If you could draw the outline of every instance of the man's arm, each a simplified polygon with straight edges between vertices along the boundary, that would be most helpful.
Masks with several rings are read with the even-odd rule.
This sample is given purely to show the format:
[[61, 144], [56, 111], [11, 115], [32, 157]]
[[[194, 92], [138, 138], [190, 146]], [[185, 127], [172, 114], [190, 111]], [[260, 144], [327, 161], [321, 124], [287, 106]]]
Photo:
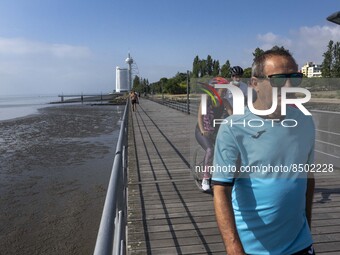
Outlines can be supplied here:
[[306, 215], [307, 219], [310, 229], [311, 229], [312, 210], [312, 206], [313, 200], [314, 195], [315, 181], [313, 173], [309, 173], [308, 176], [307, 183], [306, 200]]
[[231, 200], [231, 193], [232, 187], [228, 186], [214, 185], [214, 204], [216, 217], [218, 226], [228, 255], [241, 255], [245, 254], [245, 253], [237, 232], [234, 216]]

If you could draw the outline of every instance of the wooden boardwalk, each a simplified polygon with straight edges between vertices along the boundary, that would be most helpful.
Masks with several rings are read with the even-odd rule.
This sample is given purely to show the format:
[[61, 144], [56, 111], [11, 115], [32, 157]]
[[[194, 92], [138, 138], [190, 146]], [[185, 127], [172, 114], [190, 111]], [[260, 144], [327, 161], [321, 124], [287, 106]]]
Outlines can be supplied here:
[[[129, 130], [128, 220], [128, 254], [225, 254], [222, 242], [215, 220], [213, 207], [212, 196], [199, 192], [189, 172], [192, 151], [197, 145], [194, 138], [195, 118], [151, 101], [141, 100], [138, 110], [131, 114]], [[313, 222], [313, 235], [315, 242], [315, 248], [319, 255], [331, 255], [340, 254], [340, 171], [335, 173], [324, 175], [317, 178], [317, 184], [314, 201]]]

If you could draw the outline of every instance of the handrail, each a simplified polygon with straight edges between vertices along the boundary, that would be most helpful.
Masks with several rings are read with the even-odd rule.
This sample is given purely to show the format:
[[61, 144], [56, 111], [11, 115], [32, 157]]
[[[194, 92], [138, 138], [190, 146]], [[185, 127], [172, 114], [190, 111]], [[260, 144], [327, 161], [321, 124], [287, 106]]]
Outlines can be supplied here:
[[118, 140], [112, 169], [101, 220], [96, 242], [94, 253], [94, 255], [98, 255], [125, 254], [125, 250], [126, 240], [125, 235], [126, 221], [126, 207], [127, 209], [126, 200], [126, 168], [127, 157], [126, 159], [127, 137], [128, 114], [129, 108], [129, 100], [127, 100], [120, 128], [120, 131]]
[[193, 106], [191, 102], [190, 98], [182, 101], [166, 98], [162, 97], [161, 99], [156, 98], [156, 97], [151, 96], [147, 98], [153, 101], [164, 105], [170, 108], [176, 109], [176, 110], [184, 112], [188, 114], [197, 114], [196, 106], [195, 105]]

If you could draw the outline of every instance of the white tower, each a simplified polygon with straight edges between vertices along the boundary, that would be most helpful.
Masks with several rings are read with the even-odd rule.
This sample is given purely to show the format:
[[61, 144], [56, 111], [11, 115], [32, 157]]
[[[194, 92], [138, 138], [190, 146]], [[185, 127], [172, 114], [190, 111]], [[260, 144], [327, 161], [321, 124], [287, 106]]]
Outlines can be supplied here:
[[133, 60], [131, 56], [130, 58], [130, 53], [128, 53], [128, 57], [125, 61], [128, 65], [128, 78], [129, 90], [133, 89], [132, 88], [132, 65], [134, 61]]
[[128, 69], [126, 68], [121, 68], [117, 66], [116, 69], [116, 92], [120, 93], [121, 92], [125, 92], [130, 90], [128, 80]]

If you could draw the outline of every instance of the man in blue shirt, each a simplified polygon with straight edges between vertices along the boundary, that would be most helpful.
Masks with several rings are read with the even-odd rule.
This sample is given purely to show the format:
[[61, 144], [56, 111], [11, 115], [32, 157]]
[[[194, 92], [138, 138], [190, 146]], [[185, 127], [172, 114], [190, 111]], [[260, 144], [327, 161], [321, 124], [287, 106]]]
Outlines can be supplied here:
[[253, 107], [258, 110], [266, 110], [272, 107], [272, 87], [279, 87], [277, 110], [266, 116], [258, 116], [252, 113], [247, 108], [244, 115], [233, 115], [226, 119], [227, 124], [221, 125], [216, 141], [212, 182], [214, 186], [214, 204], [217, 221], [228, 255], [252, 254], [256, 255], [269, 254], [281, 255], [302, 254], [314, 254], [310, 230], [312, 201], [314, 190], [314, 179], [304, 171], [295, 171], [299, 163], [303, 166], [313, 162], [314, 152], [314, 126], [311, 116], [306, 116], [298, 109], [288, 106], [286, 116], [281, 116], [280, 93], [280, 87], [298, 86], [301, 82], [302, 77], [297, 71], [297, 64], [288, 51], [279, 49], [267, 51], [262, 55], [256, 58], [253, 64], [251, 85], [258, 95]]

